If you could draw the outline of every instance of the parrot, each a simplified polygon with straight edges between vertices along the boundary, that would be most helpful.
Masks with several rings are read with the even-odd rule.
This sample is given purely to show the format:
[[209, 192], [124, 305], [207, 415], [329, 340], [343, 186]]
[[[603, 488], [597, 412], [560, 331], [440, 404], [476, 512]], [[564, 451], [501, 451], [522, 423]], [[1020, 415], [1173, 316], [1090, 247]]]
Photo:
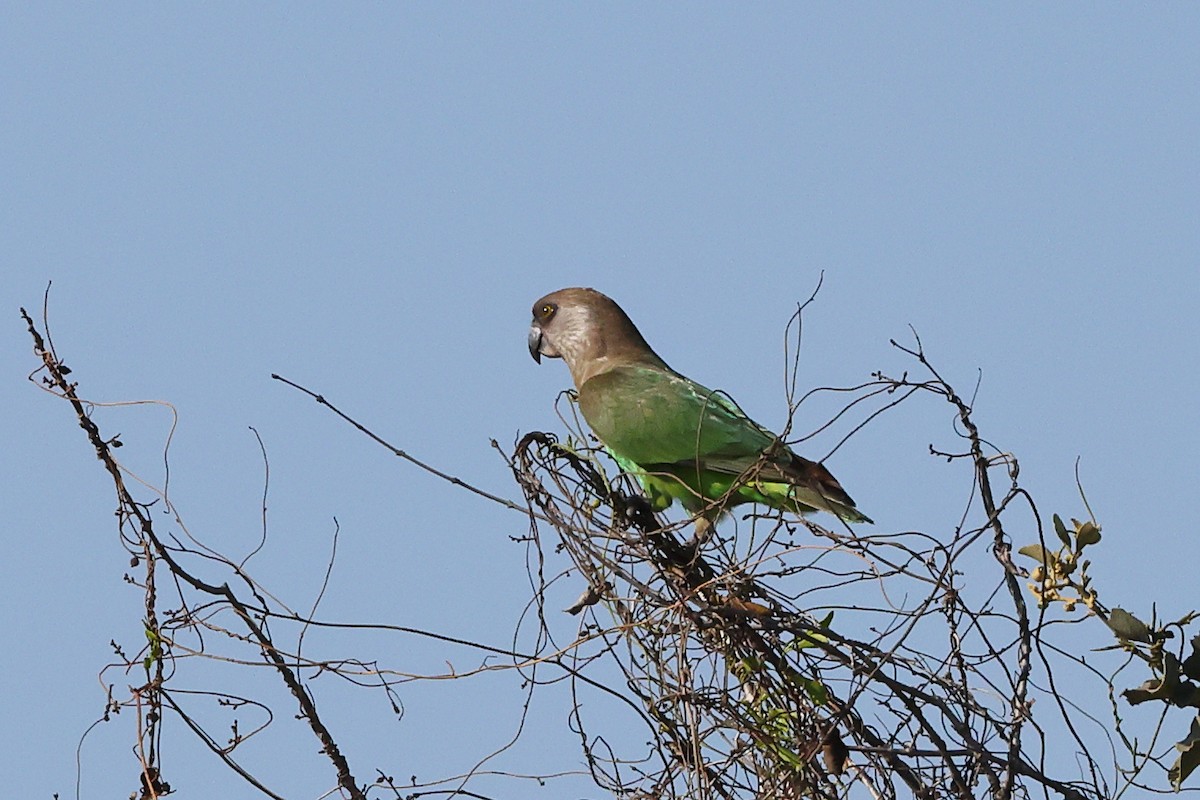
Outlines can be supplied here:
[[801, 514], [822, 510], [851, 523], [872, 523], [823, 464], [801, 457], [770, 431], [749, 418], [727, 394], [709, 389], [675, 371], [651, 348], [630, 318], [615, 301], [595, 289], [574, 287], [551, 292], [534, 303], [527, 349], [539, 365], [542, 357], [563, 359], [575, 385], [578, 407], [588, 425], [622, 471], [636, 479], [655, 511], [663, 511], [677, 501], [695, 518], [697, 540], [705, 538], [719, 517], [733, 506], [750, 502]]

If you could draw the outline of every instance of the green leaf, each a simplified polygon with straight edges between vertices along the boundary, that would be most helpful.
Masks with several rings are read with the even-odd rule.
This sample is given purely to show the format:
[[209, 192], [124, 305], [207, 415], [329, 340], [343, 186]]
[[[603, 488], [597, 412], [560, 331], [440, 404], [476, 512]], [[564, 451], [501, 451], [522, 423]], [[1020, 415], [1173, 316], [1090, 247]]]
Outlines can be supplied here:
[[817, 680], [804, 680], [803, 683], [804, 688], [810, 699], [816, 706], [824, 706], [828, 700], [828, 692], [824, 684]]
[[1200, 634], [1191, 640], [1192, 651], [1184, 660], [1181, 667], [1183, 674], [1192, 679], [1200, 680]]
[[1192, 720], [1188, 736], [1175, 745], [1176, 749], [1180, 751], [1180, 756], [1169, 771], [1169, 778], [1176, 792], [1180, 791], [1182, 784], [1200, 764], [1200, 716]]
[[1019, 548], [1018, 553], [1033, 559], [1041, 564], [1053, 564], [1055, 559], [1052, 554], [1039, 544], [1032, 544]]
[[1120, 640], [1149, 643], [1153, 640], [1152, 630], [1144, 623], [1121, 608], [1112, 608], [1107, 621], [1108, 626]]
[[753, 675], [762, 669], [763, 663], [761, 659], [754, 657], [747, 657], [735, 662], [732, 666], [732, 671], [740, 678], [744, 680]]
[[1100, 528], [1091, 521], [1080, 523], [1073, 520], [1077, 525], [1076, 535], [1077, 547], [1080, 549], [1088, 545], [1098, 543], [1101, 539]]
[[817, 646], [828, 642], [828, 637], [822, 634], [813, 632], [805, 632], [798, 635], [794, 641], [788, 646], [793, 646], [798, 650]]
[[1200, 708], [1200, 687], [1190, 681], [1184, 680], [1179, 682], [1177, 686], [1170, 696], [1170, 703], [1178, 707], [1191, 707]]
[[787, 733], [796, 719], [795, 713], [781, 708], [772, 708], [767, 711], [763, 725], [775, 735], [779, 736]]
[[805, 765], [798, 755], [789, 749], [775, 744], [771, 751], [782, 761], [791, 767], [798, 770], [803, 768]]
[[1053, 516], [1053, 524], [1055, 532], [1064, 545], [1069, 546], [1071, 543], [1070, 537], [1066, 527], [1059, 515], [1055, 514]]
[[[812, 631], [806, 631], [796, 635], [792, 642], [785, 646], [785, 652], [793, 652], [823, 644], [828, 642], [828, 638], [823, 634]], [[823, 630], [829, 630], [835, 612], [830, 611], [818, 624], [819, 628]]]
[[1181, 688], [1179, 676], [1179, 662], [1171, 653], [1164, 653], [1164, 674], [1159, 678], [1155, 678], [1145, 682], [1139, 687], [1135, 689], [1125, 690], [1122, 694], [1131, 705], [1136, 705], [1151, 700], [1162, 700], [1170, 703], [1173, 697], [1178, 694]]
[[1122, 694], [1130, 705], [1138, 705], [1151, 700], [1158, 699], [1164, 699], [1165, 695], [1162, 683], [1153, 679], [1143, 683], [1139, 688], [1124, 690]]

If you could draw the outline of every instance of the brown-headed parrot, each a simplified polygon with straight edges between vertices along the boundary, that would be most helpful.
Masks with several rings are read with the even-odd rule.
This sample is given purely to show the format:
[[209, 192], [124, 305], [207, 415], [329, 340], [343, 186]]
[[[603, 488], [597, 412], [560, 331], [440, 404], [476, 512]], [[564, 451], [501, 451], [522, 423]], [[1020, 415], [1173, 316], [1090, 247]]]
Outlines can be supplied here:
[[547, 295], [535, 303], [528, 344], [531, 355], [539, 364], [542, 356], [564, 359], [578, 392], [578, 406], [590, 427], [621, 468], [639, 481], [655, 510], [664, 510], [676, 499], [697, 518], [698, 536], [706, 536], [712, 522], [729, 507], [750, 501], [793, 512], [827, 511], [848, 522], [870, 522], [825, 466], [797, 455], [775, 435], [746, 416], [725, 394], [708, 389], [673, 370], [653, 351], [625, 312], [608, 296], [589, 288], [566, 288]]

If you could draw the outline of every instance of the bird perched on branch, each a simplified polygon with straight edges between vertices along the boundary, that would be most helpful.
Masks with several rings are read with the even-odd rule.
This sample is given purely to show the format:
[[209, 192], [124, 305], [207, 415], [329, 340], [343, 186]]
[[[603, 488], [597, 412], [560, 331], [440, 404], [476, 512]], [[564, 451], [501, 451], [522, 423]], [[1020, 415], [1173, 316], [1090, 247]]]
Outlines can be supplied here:
[[697, 518], [697, 539], [705, 538], [717, 517], [729, 507], [750, 501], [801, 514], [821, 509], [849, 522], [870, 522], [825, 466], [797, 455], [775, 435], [747, 417], [727, 395], [709, 389], [674, 371], [652, 350], [625, 312], [612, 299], [591, 288], [566, 288], [547, 295], [535, 303], [528, 344], [531, 355], [539, 364], [542, 356], [565, 360], [578, 393], [578, 405], [586, 421], [621, 468], [638, 480], [656, 510], [664, 510], [676, 499]]

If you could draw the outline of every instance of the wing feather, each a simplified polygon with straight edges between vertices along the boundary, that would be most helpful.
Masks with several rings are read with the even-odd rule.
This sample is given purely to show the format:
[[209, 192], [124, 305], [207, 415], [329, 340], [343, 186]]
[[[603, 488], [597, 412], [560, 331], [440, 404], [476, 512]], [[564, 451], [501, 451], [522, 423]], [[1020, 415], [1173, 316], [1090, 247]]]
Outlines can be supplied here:
[[616, 367], [587, 380], [579, 391], [581, 411], [595, 433], [621, 462], [631, 462], [647, 473], [671, 473], [691, 484], [703, 474], [735, 478], [757, 467], [753, 482], [792, 497], [792, 501], [860, 518], [849, 495], [822, 464], [803, 458], [784, 445], [775, 435], [745, 415], [727, 395], [703, 386], [667, 368], [633, 365]]

